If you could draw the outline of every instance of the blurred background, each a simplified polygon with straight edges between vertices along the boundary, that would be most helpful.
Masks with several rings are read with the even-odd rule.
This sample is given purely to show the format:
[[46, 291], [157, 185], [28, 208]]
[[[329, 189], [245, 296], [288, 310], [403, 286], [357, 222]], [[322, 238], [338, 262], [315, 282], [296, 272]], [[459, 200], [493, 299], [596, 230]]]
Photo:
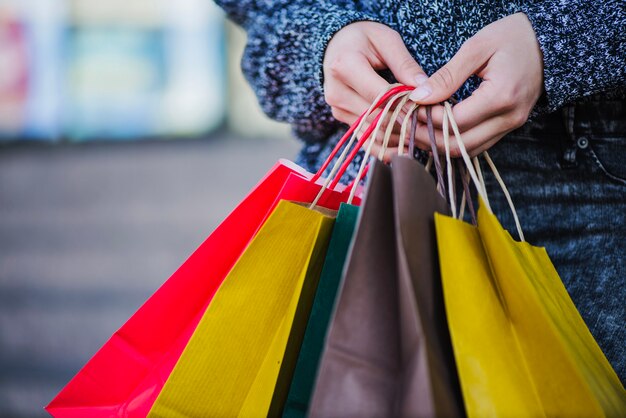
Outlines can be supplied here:
[[255, 97], [238, 69], [246, 34], [226, 21], [220, 10], [208, 0], [0, 0], [0, 417], [46, 417], [43, 408], [96, 351], [210, 233], [279, 157], [294, 159], [299, 146], [290, 136], [288, 126], [270, 121], [260, 111]]

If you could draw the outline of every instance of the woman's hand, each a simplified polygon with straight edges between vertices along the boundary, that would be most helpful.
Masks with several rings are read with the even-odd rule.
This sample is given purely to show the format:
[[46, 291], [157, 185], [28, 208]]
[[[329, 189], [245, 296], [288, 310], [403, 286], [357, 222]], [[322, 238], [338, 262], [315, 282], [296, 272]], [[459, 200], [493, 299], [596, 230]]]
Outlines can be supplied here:
[[[379, 93], [387, 88], [389, 83], [375, 71], [389, 68], [400, 83], [415, 86], [428, 78], [406, 48], [400, 34], [385, 25], [373, 22], [357, 22], [346, 26], [335, 34], [327, 46], [323, 64], [325, 100], [331, 107], [333, 116], [338, 120], [349, 125], [353, 124], [363, 112], [367, 110]], [[399, 126], [397, 122], [389, 144], [388, 156], [397, 152]], [[384, 130], [381, 131], [373, 147], [374, 156], [379, 152]]]
[[[419, 104], [437, 104], [450, 98], [470, 76], [475, 74], [482, 79], [480, 86], [467, 98], [453, 108], [453, 115], [459, 127], [465, 145], [471, 155], [476, 155], [492, 146], [506, 134], [523, 125], [543, 91], [543, 57], [533, 29], [525, 14], [518, 13], [499, 20], [485, 27], [464, 43], [455, 56], [426, 81], [417, 87], [410, 97]], [[440, 104], [432, 107], [438, 145], [443, 150], [441, 125], [442, 127], [443, 108]], [[416, 134], [417, 145], [423, 149], [431, 149], [426, 126], [421, 123]], [[454, 156], [460, 155], [456, 142], [451, 140], [451, 151]], [[419, 121], [426, 122], [425, 110], [420, 108]]]

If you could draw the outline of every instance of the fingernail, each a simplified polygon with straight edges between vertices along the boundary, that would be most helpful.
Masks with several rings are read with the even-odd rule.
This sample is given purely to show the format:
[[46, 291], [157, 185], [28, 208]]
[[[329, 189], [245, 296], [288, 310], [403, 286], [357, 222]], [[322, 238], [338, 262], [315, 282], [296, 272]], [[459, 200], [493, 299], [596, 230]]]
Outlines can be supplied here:
[[429, 77], [425, 74], [421, 73], [423, 74], [420, 74], [415, 77], [416, 85], [417, 86], [418, 86], [424, 83]]
[[432, 92], [432, 90], [428, 85], [424, 84], [413, 91], [409, 97], [409, 99], [415, 101], [419, 101], [424, 99], [428, 97]]

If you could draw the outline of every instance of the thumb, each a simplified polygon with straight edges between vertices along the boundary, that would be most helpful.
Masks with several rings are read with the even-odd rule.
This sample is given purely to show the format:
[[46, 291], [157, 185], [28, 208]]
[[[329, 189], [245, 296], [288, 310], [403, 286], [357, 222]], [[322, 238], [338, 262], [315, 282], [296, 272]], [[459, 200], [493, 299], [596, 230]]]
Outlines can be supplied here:
[[403, 84], [411, 86], [415, 86], [425, 81], [429, 78], [415, 60], [407, 49], [400, 35], [393, 30], [389, 30], [382, 36], [377, 39], [373, 39], [377, 51], [385, 65], [390, 69], [397, 81]]
[[421, 104], [435, 104], [449, 99], [465, 82], [473, 74], [483, 65], [486, 59], [481, 59], [482, 55], [480, 48], [476, 48], [466, 42], [452, 58], [449, 62], [442, 67], [436, 72], [426, 81], [417, 87], [412, 93], [409, 98], [414, 101]]

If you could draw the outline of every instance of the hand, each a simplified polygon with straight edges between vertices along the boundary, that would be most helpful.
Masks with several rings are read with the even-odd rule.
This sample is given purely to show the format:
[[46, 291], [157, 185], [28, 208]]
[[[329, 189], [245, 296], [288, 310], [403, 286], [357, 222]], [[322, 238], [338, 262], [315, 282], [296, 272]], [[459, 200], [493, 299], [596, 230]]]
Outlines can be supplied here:
[[[533, 29], [525, 14], [517, 13], [499, 20], [485, 27], [464, 43], [455, 56], [426, 81], [415, 89], [410, 98], [420, 104], [435, 104], [446, 100], [452, 96], [473, 73], [483, 80], [471, 96], [453, 107], [453, 115], [459, 127], [465, 145], [471, 155], [476, 155], [492, 146], [506, 134], [523, 125], [527, 120], [530, 112], [543, 92], [543, 57]], [[416, 134], [416, 145], [425, 150], [431, 149], [427, 131], [425, 109], [421, 108], [418, 114], [421, 123]], [[438, 147], [443, 151], [442, 130], [443, 107], [437, 104], [433, 109], [433, 120], [436, 130]], [[460, 154], [451, 130], [451, 154], [456, 157]]]
[[[379, 93], [388, 87], [389, 83], [378, 74], [375, 70], [390, 69], [399, 83], [414, 86], [428, 78], [406, 48], [399, 34], [385, 25], [373, 22], [357, 22], [346, 26], [335, 34], [327, 46], [323, 63], [325, 100], [331, 106], [332, 114], [336, 119], [349, 125], [353, 124], [363, 112], [367, 110]], [[399, 133], [399, 124], [397, 122], [385, 157], [397, 152]], [[375, 156], [378, 154], [384, 130], [382, 128], [372, 149]]]

